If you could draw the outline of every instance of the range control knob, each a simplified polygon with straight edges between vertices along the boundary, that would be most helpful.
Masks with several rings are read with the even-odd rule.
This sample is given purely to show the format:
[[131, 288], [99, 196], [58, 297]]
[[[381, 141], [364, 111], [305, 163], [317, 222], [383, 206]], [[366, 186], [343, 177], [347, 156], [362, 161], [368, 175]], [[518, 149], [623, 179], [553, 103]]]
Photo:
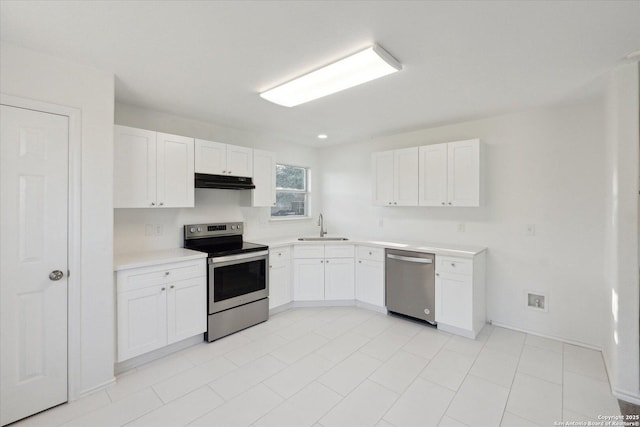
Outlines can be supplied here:
[[189, 231], [192, 233], [193, 233], [197, 230], [196, 229], [195, 227], [191, 227]]
[[197, 231], [200, 232], [202, 231], [202, 228], [201, 227], [197, 227]]

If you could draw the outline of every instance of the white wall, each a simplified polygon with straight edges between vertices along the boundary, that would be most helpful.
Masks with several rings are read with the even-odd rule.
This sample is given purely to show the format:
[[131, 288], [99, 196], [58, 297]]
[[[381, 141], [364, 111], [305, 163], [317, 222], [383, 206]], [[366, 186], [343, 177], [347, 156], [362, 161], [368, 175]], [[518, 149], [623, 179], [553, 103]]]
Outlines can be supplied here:
[[[114, 220], [114, 248], [116, 253], [122, 253], [179, 247], [183, 246], [182, 227], [186, 224], [209, 222], [241, 221], [245, 222], [245, 236], [246, 240], [284, 236], [306, 235], [317, 232], [314, 219], [299, 220], [270, 221], [270, 208], [263, 207], [259, 208], [250, 207], [250, 191], [196, 189], [195, 198], [195, 208], [173, 209], [116, 209]], [[282, 141], [272, 136], [174, 116], [159, 112], [118, 103], [115, 107], [115, 120], [117, 124], [182, 135], [276, 152], [276, 157], [278, 162], [312, 168], [313, 193], [319, 194], [321, 189], [319, 180], [313, 178], [321, 175], [321, 168], [316, 149]], [[161, 225], [164, 233], [160, 236], [145, 236], [146, 224]], [[311, 200], [311, 211], [314, 218], [320, 210], [320, 197]]]
[[2, 93], [80, 109], [82, 116], [82, 139], [81, 242], [81, 271], [71, 271], [80, 278], [80, 323], [69, 327], [80, 331], [80, 342], [70, 349], [71, 375], [70, 393], [73, 398], [113, 379], [114, 332], [113, 327], [114, 310], [113, 297], [113, 214], [112, 189], [114, 81], [111, 74], [3, 43], [0, 47], [0, 80]]
[[[602, 202], [605, 196], [604, 131], [604, 110], [602, 101], [594, 99], [578, 105], [536, 110], [378, 138], [338, 148], [323, 149], [323, 207], [329, 230], [340, 234], [431, 242], [447, 242], [485, 246], [489, 248], [487, 259], [487, 288], [488, 319], [498, 324], [598, 347], [602, 347], [604, 311], [603, 273], [605, 208]], [[483, 199], [481, 208], [373, 207], [371, 201], [371, 153], [375, 151], [460, 140], [480, 137], [483, 145]], [[540, 291], [548, 295], [549, 312], [539, 312], [525, 307], [525, 290]], [[536, 236], [527, 238], [524, 231], [527, 224], [535, 224]], [[458, 223], [465, 223], [466, 232], [457, 232]]]
[[607, 149], [606, 156], [608, 188], [606, 202], [607, 211], [606, 226], [607, 231], [606, 252], [606, 305], [609, 330], [605, 350], [605, 356], [614, 392], [624, 399], [640, 404], [640, 388], [639, 309], [638, 242], [639, 201], [638, 196], [639, 184], [640, 108], [639, 67], [638, 63], [618, 67], [610, 73], [607, 94]]

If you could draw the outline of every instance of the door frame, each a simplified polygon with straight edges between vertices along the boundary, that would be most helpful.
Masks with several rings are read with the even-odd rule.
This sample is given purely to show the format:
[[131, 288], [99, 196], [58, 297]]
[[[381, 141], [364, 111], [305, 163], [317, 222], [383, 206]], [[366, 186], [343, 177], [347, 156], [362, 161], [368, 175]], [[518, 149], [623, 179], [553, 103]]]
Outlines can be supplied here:
[[81, 225], [82, 133], [82, 114], [81, 109], [0, 93], [0, 104], [8, 106], [26, 109], [64, 116], [68, 117], [68, 221], [67, 225], [68, 233], [68, 275], [67, 314], [68, 318], [67, 335], [67, 402], [80, 398], [79, 393], [81, 382], [80, 368], [81, 364], [81, 330], [80, 326], [81, 314]]

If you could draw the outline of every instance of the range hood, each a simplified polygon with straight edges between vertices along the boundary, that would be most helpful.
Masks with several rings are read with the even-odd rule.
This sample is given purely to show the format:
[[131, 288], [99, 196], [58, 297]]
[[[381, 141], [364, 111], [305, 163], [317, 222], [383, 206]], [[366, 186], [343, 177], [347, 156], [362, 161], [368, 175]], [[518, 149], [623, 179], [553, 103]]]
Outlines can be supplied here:
[[256, 188], [251, 177], [242, 177], [222, 175], [217, 175], [197, 173], [195, 175], [195, 188], [224, 189], [247, 190]]

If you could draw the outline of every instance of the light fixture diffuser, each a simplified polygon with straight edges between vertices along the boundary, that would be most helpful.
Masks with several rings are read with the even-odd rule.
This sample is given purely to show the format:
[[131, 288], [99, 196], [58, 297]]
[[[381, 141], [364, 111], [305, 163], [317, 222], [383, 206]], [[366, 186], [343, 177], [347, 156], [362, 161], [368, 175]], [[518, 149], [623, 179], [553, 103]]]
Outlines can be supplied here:
[[341, 91], [401, 70], [401, 64], [387, 52], [378, 45], [373, 45], [352, 55], [261, 93], [261, 97], [271, 102], [287, 107], [291, 107]]

